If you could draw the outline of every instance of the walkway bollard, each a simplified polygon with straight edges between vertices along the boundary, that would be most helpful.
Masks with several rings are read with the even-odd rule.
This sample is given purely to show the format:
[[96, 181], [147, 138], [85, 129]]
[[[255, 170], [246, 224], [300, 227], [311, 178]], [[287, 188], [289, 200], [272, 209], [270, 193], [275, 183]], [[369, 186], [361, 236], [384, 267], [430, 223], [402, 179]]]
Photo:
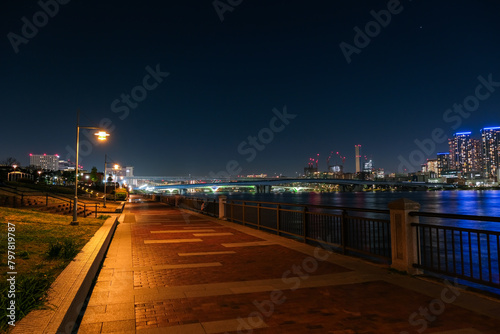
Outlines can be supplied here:
[[226, 215], [226, 211], [225, 213], [226, 208], [227, 196], [226, 196], [220, 195], [222, 196], [218, 196], [219, 206], [219, 219], [226, 220], [227, 220]]
[[421, 270], [413, 267], [413, 264], [418, 262], [418, 254], [416, 229], [410, 225], [413, 223], [418, 223], [418, 217], [409, 215], [409, 212], [420, 210], [420, 204], [411, 200], [403, 198], [392, 202], [387, 205], [390, 210], [391, 241], [392, 259], [391, 268], [401, 271], [404, 271], [412, 275], [422, 274]]

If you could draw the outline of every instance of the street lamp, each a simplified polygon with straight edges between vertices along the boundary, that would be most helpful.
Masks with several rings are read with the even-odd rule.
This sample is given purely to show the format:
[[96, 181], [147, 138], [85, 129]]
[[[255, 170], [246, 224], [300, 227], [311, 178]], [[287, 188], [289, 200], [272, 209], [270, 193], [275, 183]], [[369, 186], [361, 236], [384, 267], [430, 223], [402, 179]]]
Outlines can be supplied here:
[[76, 154], [75, 177], [75, 193], [73, 213], [73, 220], [70, 225], [78, 225], [77, 217], [78, 191], [78, 179], [79, 157], [79, 139], [80, 129], [89, 129], [100, 130], [96, 134], [98, 140], [102, 141], [106, 140], [109, 134], [104, 131], [100, 128], [96, 127], [86, 127], [80, 126], [79, 122], [80, 118], [80, 112], [78, 109], [77, 113], [76, 136]]
[[116, 171], [121, 167], [117, 164], [115, 164], [113, 168], [114, 168], [115, 172], [114, 185], [114, 202], [116, 202], [116, 190], [117, 176]]
[[104, 171], [104, 201], [103, 208], [106, 208], [106, 200], [107, 194], [106, 190], [107, 178], [107, 174], [106, 170], [107, 166], [107, 154], [105, 154]]

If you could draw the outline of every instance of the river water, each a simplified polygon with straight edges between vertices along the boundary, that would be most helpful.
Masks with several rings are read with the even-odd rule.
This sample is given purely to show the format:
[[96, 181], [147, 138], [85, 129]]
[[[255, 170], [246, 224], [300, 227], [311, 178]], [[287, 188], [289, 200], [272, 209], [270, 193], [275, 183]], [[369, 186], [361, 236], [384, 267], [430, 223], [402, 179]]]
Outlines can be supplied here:
[[[323, 193], [281, 193], [273, 194], [231, 193], [224, 194], [230, 199], [239, 200], [249, 200], [286, 203], [322, 205], [377, 209], [387, 209], [390, 202], [402, 198], [407, 198], [421, 204], [421, 211], [441, 213], [500, 217], [500, 190], [492, 190], [479, 191], [473, 190], [450, 190], [448, 191], [425, 191], [403, 192], [345, 192]], [[488, 222], [461, 221], [446, 219], [445, 220], [420, 218], [425, 222], [464, 227], [494, 230], [500, 230], [500, 223]], [[214, 195], [206, 195], [210, 198]]]

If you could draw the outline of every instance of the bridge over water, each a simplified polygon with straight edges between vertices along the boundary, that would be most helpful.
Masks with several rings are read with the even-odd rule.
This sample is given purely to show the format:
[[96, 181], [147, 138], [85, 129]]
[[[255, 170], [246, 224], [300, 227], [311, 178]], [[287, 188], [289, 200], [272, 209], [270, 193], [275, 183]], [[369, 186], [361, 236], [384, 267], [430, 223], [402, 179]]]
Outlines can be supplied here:
[[[299, 186], [317, 184], [331, 184], [341, 186], [341, 190], [352, 189], [361, 189], [365, 186], [401, 187], [406, 189], [431, 188], [452, 188], [455, 186], [450, 184], [440, 183], [410, 182], [380, 181], [362, 180], [327, 179], [284, 178], [275, 178], [271, 179], [261, 179], [229, 181], [218, 180], [216, 183], [212, 180], [206, 181], [198, 181], [198, 183], [180, 184], [163, 184], [151, 186], [144, 186], [135, 189], [146, 189], [152, 191], [172, 191], [177, 190], [184, 193], [187, 189], [208, 188], [216, 192], [220, 187], [254, 187], [257, 193], [270, 193], [272, 186]], [[180, 182], [181, 180], [176, 181]]]

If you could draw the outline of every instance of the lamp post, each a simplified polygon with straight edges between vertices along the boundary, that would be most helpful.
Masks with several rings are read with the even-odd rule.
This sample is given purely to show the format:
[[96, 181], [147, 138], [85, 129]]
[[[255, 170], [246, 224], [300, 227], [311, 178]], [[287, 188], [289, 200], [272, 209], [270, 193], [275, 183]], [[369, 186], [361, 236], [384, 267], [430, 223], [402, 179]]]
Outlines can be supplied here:
[[80, 126], [79, 122], [80, 116], [80, 112], [78, 109], [77, 113], [76, 136], [76, 154], [75, 177], [75, 192], [73, 212], [73, 221], [69, 224], [74, 225], [78, 225], [77, 217], [78, 191], [78, 179], [79, 157], [79, 139], [80, 129], [91, 129], [98, 130], [100, 131], [94, 134], [99, 137], [97, 139], [102, 141], [106, 140], [109, 134], [104, 131], [100, 128], [96, 127], [86, 127]]
[[106, 200], [107, 194], [106, 190], [107, 178], [106, 172], [107, 164], [107, 154], [105, 154], [104, 171], [104, 202], [103, 207], [106, 208]]
[[117, 174], [117, 170], [118, 170], [120, 166], [117, 164], [115, 164], [113, 168], [114, 168], [115, 172], [114, 185], [114, 202], [116, 202], [116, 189], [117, 177], [118, 179]]

